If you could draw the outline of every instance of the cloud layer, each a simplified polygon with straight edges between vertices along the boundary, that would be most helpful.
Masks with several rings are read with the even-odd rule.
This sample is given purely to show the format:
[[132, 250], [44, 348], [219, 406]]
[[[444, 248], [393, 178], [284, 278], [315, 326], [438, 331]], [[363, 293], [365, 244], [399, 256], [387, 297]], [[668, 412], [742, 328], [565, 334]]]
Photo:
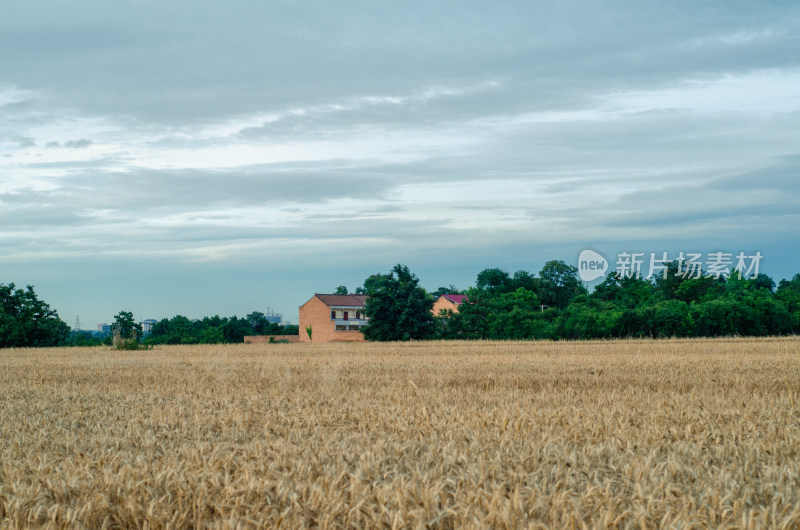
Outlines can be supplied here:
[[[352, 289], [369, 274], [408, 262], [428, 286], [470, 283], [481, 268], [491, 266], [537, 270], [546, 258], [573, 259], [582, 248], [659, 250], [762, 250], [767, 272], [779, 278], [800, 271], [797, 252], [800, 88], [800, 8], [793, 3], [673, 2], [665, 5], [513, 2], [498, 6], [459, 2], [397, 4], [287, 2], [174, 5], [86, 2], [43, 5], [11, 1], [0, 24], [0, 247], [3, 251], [2, 280], [45, 286], [65, 319], [79, 313], [83, 322], [108, 320], [120, 308], [136, 309], [138, 317], [250, 312], [268, 304], [296, 319], [296, 307], [313, 294], [347, 282]], [[112, 302], [98, 279], [119, 286]], [[198, 300], [200, 288], [218, 293]]]

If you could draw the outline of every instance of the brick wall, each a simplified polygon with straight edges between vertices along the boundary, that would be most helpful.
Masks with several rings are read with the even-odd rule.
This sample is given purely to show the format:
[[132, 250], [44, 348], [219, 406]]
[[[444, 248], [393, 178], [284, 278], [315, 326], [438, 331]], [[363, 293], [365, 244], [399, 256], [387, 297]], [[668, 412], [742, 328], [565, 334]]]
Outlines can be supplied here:
[[453, 311], [453, 313], [459, 313], [458, 305], [451, 301], [443, 297], [439, 297], [434, 303], [432, 308], [432, 312], [434, 316], [439, 316], [440, 310], [445, 309], [445, 310], [449, 309]]

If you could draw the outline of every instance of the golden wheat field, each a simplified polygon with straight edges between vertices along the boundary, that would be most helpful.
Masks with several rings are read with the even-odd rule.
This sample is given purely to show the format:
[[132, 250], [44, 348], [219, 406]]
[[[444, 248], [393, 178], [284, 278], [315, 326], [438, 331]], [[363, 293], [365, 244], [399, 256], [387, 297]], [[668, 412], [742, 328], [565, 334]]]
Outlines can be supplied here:
[[382, 344], [179, 346], [136, 352], [116, 352], [104, 348], [0, 350], [0, 527], [223, 528], [292, 527], [444, 528], [465, 527], [676, 527], [800, 527], [800, 338], [581, 342], [465, 342]]

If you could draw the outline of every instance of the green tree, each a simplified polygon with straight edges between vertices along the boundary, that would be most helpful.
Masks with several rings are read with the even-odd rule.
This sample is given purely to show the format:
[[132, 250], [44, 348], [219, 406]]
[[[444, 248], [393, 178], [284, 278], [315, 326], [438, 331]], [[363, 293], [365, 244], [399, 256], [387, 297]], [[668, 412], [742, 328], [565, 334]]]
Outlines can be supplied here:
[[343, 285], [339, 285], [335, 290], [334, 294], [339, 295], [345, 295], [349, 294], [347, 287]]
[[366, 294], [377, 286], [383, 279], [385, 275], [378, 273], [369, 276], [364, 282], [363, 286], [357, 288], [355, 294]]
[[177, 315], [170, 319], [164, 318], [153, 325], [150, 336], [148, 340], [153, 343], [166, 344], [187, 344], [196, 343], [197, 339], [195, 338], [193, 322], [186, 317], [181, 315]]
[[0, 283], [0, 347], [40, 347], [55, 346], [66, 342], [70, 334], [70, 327], [58, 317], [58, 313], [43, 301], [38, 299], [32, 286], [28, 285], [25, 290], [16, 288], [14, 282], [7, 285]]
[[790, 280], [780, 280], [775, 296], [783, 305], [789, 314], [789, 325], [793, 333], [800, 333], [800, 272]]
[[271, 332], [270, 329], [271, 322], [269, 321], [264, 313], [255, 311], [245, 316], [252, 330], [254, 335], [265, 335]]
[[709, 295], [714, 293], [714, 282], [713, 278], [706, 276], [701, 276], [703, 277], [687, 279], [678, 285], [674, 292], [674, 298], [688, 303], [701, 301]]
[[686, 279], [684, 274], [679, 271], [679, 263], [674, 261], [665, 265], [666, 275], [663, 271], [656, 275], [655, 280], [656, 289], [661, 293], [664, 300], [670, 300], [674, 298], [677, 290]]
[[542, 327], [541, 311], [539, 297], [532, 291], [519, 286], [515, 291], [503, 294], [492, 300], [490, 312], [487, 319], [488, 334], [489, 338], [500, 339], [529, 339], [535, 337], [538, 329]]
[[142, 334], [142, 329], [140, 324], [136, 323], [131, 312], [121, 311], [115, 317], [114, 323], [112, 326], [112, 345], [117, 349], [121, 349], [130, 350], [139, 349], [139, 340]]
[[276, 334], [291, 335], [299, 335], [299, 325], [293, 324], [287, 324], [282, 326], [281, 327], [281, 333]]
[[540, 299], [543, 304], [560, 308], [565, 308], [573, 297], [580, 295], [587, 294], [586, 288], [583, 285], [578, 276], [578, 269], [561, 261], [554, 260], [546, 263], [539, 274], [541, 288], [538, 294]]
[[244, 336], [253, 334], [252, 329], [246, 319], [240, 319], [233, 315], [222, 327], [222, 334], [226, 343], [238, 343], [243, 342]]
[[95, 336], [91, 331], [83, 330], [72, 330], [69, 341], [69, 346], [78, 346], [82, 347], [93, 346], [99, 346], [103, 344], [103, 342], [101, 338]]
[[112, 332], [126, 338], [130, 338], [134, 337], [138, 339], [141, 334], [142, 326], [135, 322], [132, 312], [124, 311], [120, 311], [114, 318], [114, 323], [112, 326]]
[[419, 280], [405, 265], [397, 264], [388, 275], [371, 276], [365, 284], [367, 299], [364, 312], [369, 319], [369, 324], [363, 328], [364, 337], [368, 340], [388, 341], [425, 339], [431, 337], [434, 330], [434, 319], [431, 313], [433, 299], [419, 284]]
[[757, 289], [770, 292], [770, 293], [774, 292], [776, 284], [775, 284], [774, 280], [767, 275], [762, 273], [757, 275], [756, 277], [749, 280], [752, 284], [755, 289]]
[[514, 275], [511, 280], [511, 284], [514, 290], [521, 288], [532, 291], [537, 292], [541, 289], [542, 280], [529, 272], [524, 270], [519, 270], [514, 273]]
[[642, 278], [634, 276], [620, 276], [615, 271], [607, 275], [603, 282], [596, 286], [593, 292], [590, 296], [604, 301], [611, 302], [628, 307], [638, 307], [644, 304], [651, 302], [655, 291], [653, 284]]
[[609, 337], [614, 324], [610, 322], [614, 314], [604, 310], [604, 302], [585, 296], [578, 297], [564, 309], [556, 313], [558, 316], [554, 324], [555, 334], [558, 338], [573, 339], [592, 339]]
[[431, 293], [434, 300], [443, 295], [448, 294], [463, 294], [458, 288], [451, 284], [449, 287], [440, 286], [440, 287]]
[[220, 327], [213, 327], [209, 326], [204, 329], [199, 333], [198, 340], [199, 344], [216, 344], [223, 343], [224, 341], [222, 330]]
[[672, 299], [663, 301], [657, 304], [654, 311], [654, 326], [657, 336], [662, 337], [675, 337], [686, 336], [688, 329], [687, 323], [689, 311], [688, 304], [684, 301]]
[[178, 315], [170, 319], [163, 319], [154, 324], [146, 342], [153, 344], [186, 344], [209, 343], [241, 343], [245, 335], [264, 335], [299, 334], [299, 328], [295, 325], [282, 325], [270, 322], [264, 314], [256, 311], [249, 314], [245, 318], [231, 317], [221, 317], [217, 315], [196, 320], [191, 320], [184, 316]]
[[[435, 337], [442, 339], [523, 339], [527, 338], [574, 339], [625, 337], [666, 337], [738, 335], [751, 336], [780, 335], [800, 332], [800, 274], [780, 282], [776, 289], [774, 280], [763, 274], [749, 279], [736, 276], [716, 278], [705, 275], [680, 275], [677, 263], [667, 264], [667, 276], [657, 275], [652, 279], [610, 273], [589, 295], [577, 278], [576, 269], [558, 261], [548, 261], [538, 277], [519, 270], [512, 276], [498, 267], [479, 272], [475, 286], [463, 291], [470, 302], [461, 305], [458, 312], [436, 317]], [[369, 281], [379, 283], [385, 280], [384, 275], [374, 275]], [[540, 304], [547, 306], [543, 311]]]
[[478, 274], [476, 281], [476, 288], [483, 294], [491, 297], [512, 291], [512, 283], [508, 273], [498, 268], [485, 269]]
[[464, 293], [467, 297], [468, 302], [461, 305], [458, 312], [447, 316], [447, 326], [440, 326], [441, 338], [456, 339], [484, 339], [488, 337], [488, 326], [487, 321], [492, 311], [491, 302], [492, 298], [484, 292], [475, 287], [470, 287]]

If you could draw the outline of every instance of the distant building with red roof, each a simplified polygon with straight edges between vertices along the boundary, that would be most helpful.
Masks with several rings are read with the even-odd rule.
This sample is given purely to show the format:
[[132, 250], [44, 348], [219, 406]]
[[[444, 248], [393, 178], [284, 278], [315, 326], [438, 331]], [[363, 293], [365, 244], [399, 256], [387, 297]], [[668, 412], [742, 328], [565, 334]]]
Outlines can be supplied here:
[[433, 306], [432, 311], [435, 316], [438, 316], [442, 310], [452, 310], [453, 313], [459, 313], [459, 306], [466, 301], [467, 297], [466, 295], [454, 294], [443, 294], [435, 301]]
[[[368, 296], [352, 294], [345, 295], [327, 294], [316, 294], [299, 308], [299, 326], [300, 342], [349, 342], [365, 340], [360, 330], [369, 322], [364, 313], [364, 307]], [[310, 328], [312, 332], [310, 338], [306, 330]]]

